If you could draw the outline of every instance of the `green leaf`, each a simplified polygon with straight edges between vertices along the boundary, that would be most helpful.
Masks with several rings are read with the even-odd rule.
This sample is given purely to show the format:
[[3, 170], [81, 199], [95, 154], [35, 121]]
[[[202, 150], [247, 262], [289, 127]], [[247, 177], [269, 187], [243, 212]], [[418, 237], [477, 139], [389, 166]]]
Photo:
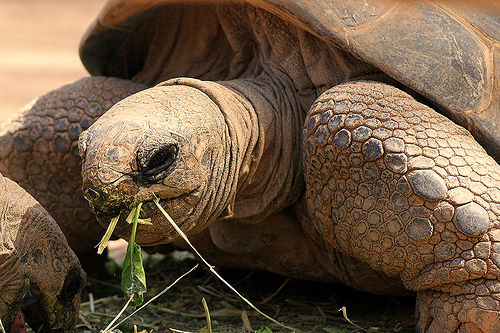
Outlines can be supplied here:
[[137, 229], [138, 218], [142, 203], [139, 203], [136, 209], [133, 223], [131, 236], [127, 248], [127, 252], [124, 260], [121, 285], [121, 288], [126, 300], [132, 297], [131, 305], [135, 307], [141, 305], [143, 302], [143, 294], [147, 291], [146, 284], [145, 274], [143, 266], [142, 255], [140, 246], [135, 243], [135, 237]]
[[262, 326], [256, 333], [272, 333], [272, 330], [266, 326]]

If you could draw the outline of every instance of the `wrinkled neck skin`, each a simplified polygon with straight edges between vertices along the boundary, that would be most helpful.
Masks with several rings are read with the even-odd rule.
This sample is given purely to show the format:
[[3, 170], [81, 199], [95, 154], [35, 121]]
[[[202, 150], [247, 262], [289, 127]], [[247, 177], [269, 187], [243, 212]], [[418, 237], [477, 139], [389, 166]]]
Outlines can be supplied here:
[[[201, 81], [187, 78], [173, 79], [136, 94], [118, 103], [80, 136], [80, 152], [83, 159], [83, 185], [86, 196], [100, 223], [106, 227], [114, 216], [121, 216], [114, 233], [128, 240], [131, 226], [124, 222], [128, 212], [140, 202], [144, 202], [140, 217], [152, 219], [152, 225], [139, 225], [136, 240], [140, 245], [156, 245], [178, 239], [178, 235], [151, 202], [155, 197], [186, 234], [191, 235], [202, 231], [216, 219], [236, 219], [241, 222], [257, 223], [267, 216], [295, 202], [302, 191], [302, 181], [300, 169], [300, 137], [303, 112], [298, 111], [298, 103], [284, 94], [286, 90], [295, 91], [282, 84], [277, 85], [268, 75], [263, 78], [234, 80], [221, 83]], [[165, 146], [175, 153], [165, 170], [157, 174], [158, 154]]]
[[[302, 193], [303, 183], [300, 158], [301, 133], [304, 113], [294, 94], [295, 90], [285, 73], [280, 77], [263, 72], [259, 77], [212, 83], [189, 79], [177, 79], [172, 81], [190, 85], [204, 92], [218, 105], [227, 125], [233, 156], [230, 168], [235, 175], [225, 210], [216, 218], [227, 220], [236, 220], [243, 223], [258, 223], [267, 217], [294, 203]], [[224, 99], [217, 95], [216, 90], [225, 90]], [[209, 89], [221, 85], [213, 90]]]

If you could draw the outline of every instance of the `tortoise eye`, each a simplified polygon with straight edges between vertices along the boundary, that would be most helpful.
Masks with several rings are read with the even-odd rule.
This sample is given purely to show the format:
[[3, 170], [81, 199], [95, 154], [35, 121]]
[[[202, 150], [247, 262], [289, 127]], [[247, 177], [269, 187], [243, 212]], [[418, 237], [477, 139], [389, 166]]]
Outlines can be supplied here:
[[143, 164], [147, 165], [141, 170], [141, 172], [143, 179], [150, 182], [154, 182], [159, 180], [165, 177], [169, 168], [173, 163], [177, 157], [178, 147], [173, 144], [169, 144], [158, 149], [155, 153], [150, 156], [148, 161]]

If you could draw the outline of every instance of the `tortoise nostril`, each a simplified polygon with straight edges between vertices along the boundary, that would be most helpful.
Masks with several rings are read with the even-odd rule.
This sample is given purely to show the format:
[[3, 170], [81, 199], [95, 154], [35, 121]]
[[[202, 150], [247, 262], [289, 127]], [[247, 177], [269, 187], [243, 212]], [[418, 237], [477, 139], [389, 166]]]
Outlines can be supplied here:
[[173, 163], [177, 157], [178, 147], [172, 143], [168, 145], [164, 146], [154, 152], [146, 161], [146, 163], [142, 164], [146, 166], [141, 169], [141, 173], [144, 180], [149, 181], [156, 181], [165, 177], [166, 176], [166, 172]]
[[78, 143], [78, 149], [79, 155], [81, 159], [85, 159], [85, 157], [87, 149], [87, 144], [90, 135], [88, 130], [87, 130], [80, 133]]
[[85, 281], [82, 275], [77, 269], [72, 269], [67, 275], [63, 285], [59, 299], [62, 304], [67, 304], [72, 302], [75, 296], [76, 296], [83, 286]]

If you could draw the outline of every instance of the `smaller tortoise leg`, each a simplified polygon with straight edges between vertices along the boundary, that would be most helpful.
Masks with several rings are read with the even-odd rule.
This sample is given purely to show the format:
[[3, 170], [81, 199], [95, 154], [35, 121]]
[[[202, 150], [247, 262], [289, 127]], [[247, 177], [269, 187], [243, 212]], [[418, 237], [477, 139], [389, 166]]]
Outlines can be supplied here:
[[102, 269], [102, 265], [93, 269], [93, 265], [104, 260], [96, 258], [94, 247], [103, 235], [102, 227], [97, 223], [84, 198], [82, 188], [80, 158], [78, 152], [78, 138], [81, 132], [86, 129], [99, 117], [118, 101], [148, 87], [127, 80], [104, 77], [87, 77], [48, 93], [36, 99], [0, 127], [0, 172], [17, 183], [40, 202], [59, 224], [71, 247], [77, 254], [85, 269], [90, 272]]
[[500, 167], [484, 150], [467, 131], [405, 93], [391, 86], [374, 82], [358, 81], [337, 86], [322, 94], [311, 108], [305, 124], [305, 170], [307, 209], [315, 227], [316, 237], [321, 236], [329, 253], [340, 251], [370, 265], [375, 270], [394, 278], [400, 278], [406, 288], [417, 292], [417, 332], [487, 332], [500, 331], [500, 206]]

